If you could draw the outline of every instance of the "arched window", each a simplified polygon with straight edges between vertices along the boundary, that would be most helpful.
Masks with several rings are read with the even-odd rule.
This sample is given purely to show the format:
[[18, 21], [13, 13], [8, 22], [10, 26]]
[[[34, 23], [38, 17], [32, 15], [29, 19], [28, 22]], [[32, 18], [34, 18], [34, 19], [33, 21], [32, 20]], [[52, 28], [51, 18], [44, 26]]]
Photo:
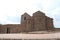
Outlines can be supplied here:
[[24, 20], [26, 20], [26, 17], [24, 17]]

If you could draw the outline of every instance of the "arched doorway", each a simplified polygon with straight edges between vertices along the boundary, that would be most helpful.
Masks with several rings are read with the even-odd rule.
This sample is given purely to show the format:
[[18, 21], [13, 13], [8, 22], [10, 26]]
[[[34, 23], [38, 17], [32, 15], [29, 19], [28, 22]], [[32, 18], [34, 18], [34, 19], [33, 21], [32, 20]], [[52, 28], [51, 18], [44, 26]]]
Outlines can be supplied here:
[[7, 28], [7, 33], [10, 33], [10, 28]]

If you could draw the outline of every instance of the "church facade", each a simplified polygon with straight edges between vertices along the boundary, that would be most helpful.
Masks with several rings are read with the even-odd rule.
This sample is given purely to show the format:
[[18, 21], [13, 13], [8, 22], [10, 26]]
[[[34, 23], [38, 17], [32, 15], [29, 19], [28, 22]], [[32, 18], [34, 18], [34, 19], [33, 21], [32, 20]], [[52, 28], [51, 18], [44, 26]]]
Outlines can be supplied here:
[[16, 33], [27, 32], [40, 31], [53, 31], [54, 29], [53, 20], [54, 19], [47, 16], [42, 12], [40, 11], [38, 11], [34, 13], [33, 12], [33, 16], [28, 15], [30, 14], [25, 13], [22, 15], [21, 16], [21, 24], [12, 24], [0, 25], [0, 33]]

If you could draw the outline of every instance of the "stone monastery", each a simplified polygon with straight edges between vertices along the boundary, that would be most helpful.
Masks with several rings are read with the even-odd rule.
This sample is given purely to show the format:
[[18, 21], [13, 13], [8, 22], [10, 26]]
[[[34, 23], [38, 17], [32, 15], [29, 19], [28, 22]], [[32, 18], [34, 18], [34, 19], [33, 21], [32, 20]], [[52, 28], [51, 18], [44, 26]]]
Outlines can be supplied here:
[[33, 16], [28, 15], [30, 14], [25, 13], [22, 15], [21, 16], [21, 24], [8, 24], [4, 25], [0, 24], [0, 33], [16, 33], [27, 32], [40, 31], [53, 31], [54, 29], [53, 20], [54, 19], [47, 16], [42, 12], [40, 11], [36, 11], [38, 12], [33, 13]]

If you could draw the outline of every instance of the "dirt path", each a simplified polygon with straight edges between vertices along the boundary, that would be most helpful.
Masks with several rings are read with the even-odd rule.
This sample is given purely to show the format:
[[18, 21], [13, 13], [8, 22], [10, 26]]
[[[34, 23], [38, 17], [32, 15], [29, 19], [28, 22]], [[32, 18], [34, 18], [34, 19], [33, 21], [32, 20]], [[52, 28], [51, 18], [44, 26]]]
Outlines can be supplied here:
[[0, 34], [0, 39], [4, 39], [2, 38], [7, 39], [51, 39], [56, 38], [60, 38], [60, 33], [53, 33], [49, 34]]

